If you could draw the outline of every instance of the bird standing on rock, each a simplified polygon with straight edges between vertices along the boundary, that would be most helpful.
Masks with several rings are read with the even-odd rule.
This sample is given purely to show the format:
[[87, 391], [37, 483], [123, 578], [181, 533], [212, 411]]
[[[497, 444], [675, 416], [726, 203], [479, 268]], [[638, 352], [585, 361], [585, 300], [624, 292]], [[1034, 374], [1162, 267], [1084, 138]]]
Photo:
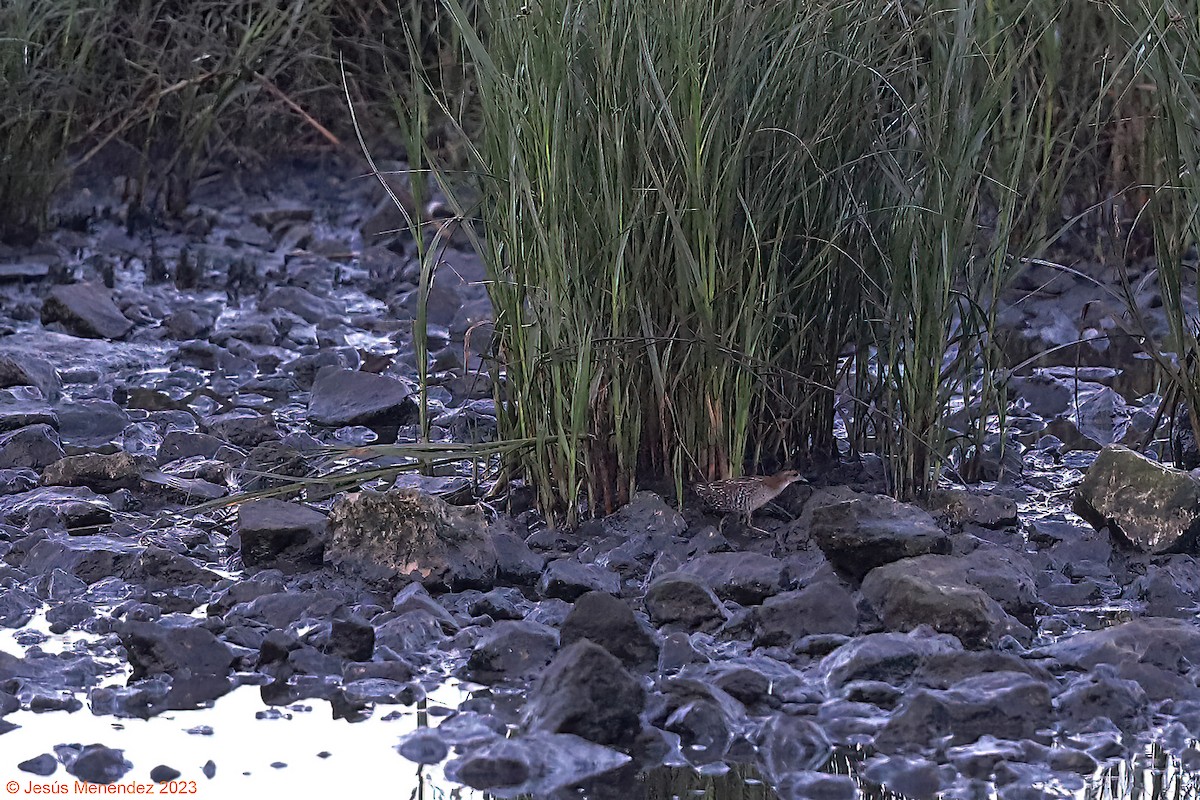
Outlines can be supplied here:
[[793, 483], [806, 482], [801, 473], [795, 470], [785, 470], [770, 476], [748, 476], [694, 484], [693, 489], [705, 507], [712, 511], [725, 514], [734, 513], [744, 515], [747, 526], [751, 527], [751, 514], [774, 499]]

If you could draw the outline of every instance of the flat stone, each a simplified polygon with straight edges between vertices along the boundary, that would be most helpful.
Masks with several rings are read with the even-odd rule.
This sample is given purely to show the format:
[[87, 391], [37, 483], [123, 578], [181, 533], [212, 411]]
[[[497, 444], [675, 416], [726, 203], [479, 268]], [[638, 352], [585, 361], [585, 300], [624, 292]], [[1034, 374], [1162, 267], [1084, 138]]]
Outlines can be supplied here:
[[111, 291], [101, 285], [90, 283], [59, 285], [51, 289], [43, 303], [41, 318], [43, 325], [60, 322], [70, 334], [85, 338], [120, 339], [133, 329], [134, 323], [125, 317], [113, 302]]
[[391, 378], [364, 372], [324, 366], [318, 373], [314, 382], [308, 408], [310, 422], [329, 427], [357, 425], [369, 426], [383, 424], [400, 426], [410, 424], [416, 420], [417, 408], [410, 389], [406, 384]]

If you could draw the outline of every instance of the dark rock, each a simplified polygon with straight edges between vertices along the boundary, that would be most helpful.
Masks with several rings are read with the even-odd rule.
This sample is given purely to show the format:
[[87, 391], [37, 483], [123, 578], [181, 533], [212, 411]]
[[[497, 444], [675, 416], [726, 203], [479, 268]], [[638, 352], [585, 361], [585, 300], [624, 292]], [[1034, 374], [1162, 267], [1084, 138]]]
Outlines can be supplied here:
[[933, 800], [942, 788], [942, 780], [936, 763], [920, 757], [909, 757], [898, 755], [873, 757], [862, 772], [863, 777], [870, 781], [880, 784], [887, 789], [914, 800]]
[[608, 593], [592, 591], [579, 597], [560, 629], [560, 641], [564, 647], [582, 639], [587, 639], [599, 645], [618, 658], [627, 668], [645, 671], [654, 666], [658, 660], [659, 648], [652, 635], [641, 626], [628, 605]]
[[12, 389], [0, 389], [0, 431], [9, 431], [35, 424], [45, 424], [57, 429], [59, 422], [57, 415], [42, 397], [40, 391], [29, 387], [20, 387]]
[[344, 683], [341, 693], [349, 704], [356, 706], [365, 706], [369, 704], [391, 704], [410, 705], [424, 698], [423, 692], [416, 686], [385, 678], [364, 678]]
[[1132, 734], [1145, 729], [1149, 724], [1147, 712], [1148, 703], [1145, 691], [1137, 682], [1114, 677], [1112, 666], [1101, 665], [1096, 668], [1096, 674], [1077, 677], [1056, 699], [1055, 704], [1063, 718], [1080, 727], [1096, 718], [1108, 719], [1120, 728]]
[[305, 506], [269, 498], [245, 502], [239, 507], [237, 528], [240, 538], [242, 559], [246, 566], [283, 568], [289, 570], [318, 567], [322, 565], [325, 553], [327, 520], [324, 515]]
[[449, 753], [449, 747], [439, 736], [436, 731], [421, 729], [413, 732], [403, 737], [401, 742], [396, 749], [404, 758], [415, 763], [425, 765], [437, 764], [444, 760]]
[[0, 434], [0, 468], [27, 468], [40, 470], [64, 457], [64, 452], [57, 432], [46, 423], [28, 426], [5, 434]]
[[124, 316], [113, 302], [111, 292], [103, 286], [86, 283], [55, 286], [42, 302], [41, 319], [44, 326], [57, 322], [71, 335], [88, 338], [120, 339], [132, 330], [134, 324]]
[[213, 587], [220, 579], [220, 575], [196, 565], [191, 559], [161, 547], [149, 545], [136, 555], [119, 575], [129, 581], [143, 586], [152, 591], [162, 591], [190, 585], [199, 585], [205, 587]]
[[411, 390], [405, 384], [391, 378], [364, 372], [328, 367], [319, 370], [313, 384], [309, 407], [309, 421], [314, 424], [332, 427], [355, 425], [371, 426], [378, 425], [406, 425], [415, 422], [417, 411]]
[[244, 410], [237, 410], [227, 413], [205, 418], [204, 422], [208, 433], [241, 448], [250, 449], [269, 441], [277, 440], [281, 437], [275, 422], [270, 414], [261, 414]]
[[317, 323], [330, 318], [336, 318], [344, 315], [344, 310], [339, 303], [331, 299], [318, 297], [305, 289], [293, 286], [281, 286], [272, 289], [265, 294], [259, 304], [261, 310], [283, 309], [291, 312], [310, 323]]
[[858, 785], [852, 776], [814, 771], [791, 772], [783, 776], [777, 784], [777, 791], [781, 797], [807, 798], [805, 800], [854, 800], [860, 796]]
[[386, 647], [397, 653], [412, 653], [426, 651], [439, 645], [447, 637], [438, 619], [426, 611], [416, 610], [406, 612], [384, 622], [376, 624], [376, 647]]
[[33, 386], [38, 388], [44, 398], [51, 402], [57, 402], [61, 393], [62, 385], [59, 375], [50, 362], [26, 352], [16, 351], [12, 352], [0, 352], [0, 389], [16, 386]]
[[823, 729], [810, 720], [783, 714], [775, 714], [764, 724], [756, 738], [759, 746], [759, 758], [764, 772], [774, 785], [780, 785], [789, 774], [816, 769], [824, 765], [832, 753], [832, 746]]
[[1200, 533], [1200, 483], [1186, 473], [1170, 469], [1124, 447], [1113, 445], [1104, 448], [1093, 463], [1076, 491], [1073, 507], [1076, 513], [1098, 529], [1105, 527], [1137, 549], [1150, 553], [1195, 552]]
[[125, 622], [116, 628], [133, 670], [133, 680], [165, 673], [177, 679], [199, 676], [226, 676], [235, 660], [232, 652], [209, 631], [201, 627], [171, 627], [155, 622]]
[[755, 646], [789, 646], [808, 636], [819, 634], [854, 634], [858, 626], [858, 613], [853, 595], [835, 579], [830, 578], [810, 584], [799, 590], [786, 592], [767, 599], [752, 611]]
[[562, 650], [540, 677], [530, 695], [522, 717], [523, 726], [529, 731], [573, 734], [593, 742], [621, 746], [630, 744], [641, 729], [640, 715], [645, 701], [644, 691], [638, 681], [628, 674], [618, 660], [602, 648], [586, 640], [581, 640]]
[[[50, 626], [51, 633], [62, 634], [86, 619], [93, 617], [95, 613], [92, 607], [88, 602], [80, 600], [73, 600], [55, 606], [47, 612], [46, 619]], [[4, 601], [0, 600], [0, 608]], [[4, 620], [0, 620], [1, 625]]]
[[321, 649], [330, 654], [354, 661], [368, 661], [373, 657], [375, 646], [375, 631], [371, 624], [353, 612], [342, 612], [335, 615], [331, 623], [327, 642], [322, 643]]
[[178, 770], [166, 765], [158, 765], [151, 770], [150, 775], [151, 780], [156, 783], [166, 783], [175, 780], [180, 777], [182, 773]]
[[116, 783], [134, 766], [123, 758], [123, 750], [109, 748], [101, 744], [93, 744], [86, 746], [61, 746], [55, 751], [65, 751], [71, 754], [64, 758], [65, 752], [59, 752], [67, 772], [87, 783], [100, 784], [109, 784]]
[[[1147, 566], [1145, 575], [1139, 577], [1125, 592], [1125, 596], [1144, 602], [1146, 616], [1194, 619], [1200, 597], [1200, 564], [1188, 556], [1174, 556], [1166, 564], [1151, 564]], [[1099, 590], [1094, 582], [1088, 582], [1098, 596]], [[1083, 601], [1077, 603], [1056, 603], [1060, 605], [1084, 605]]]
[[497, 572], [497, 557], [487, 523], [478, 507], [457, 509], [438, 499], [409, 490], [392, 490], [383, 494], [367, 491], [345, 496], [336, 502], [330, 514], [331, 541], [327, 551], [327, 560], [348, 571], [360, 573], [370, 579], [389, 581], [416, 580], [431, 588], [440, 587], [454, 591], [471, 588], [491, 588]]
[[590, 779], [605, 775], [629, 763], [628, 756], [573, 735], [558, 735], [535, 733], [508, 739], [500, 739], [470, 750], [463, 756], [447, 763], [445, 770], [447, 779], [481, 790], [504, 790], [505, 796], [561, 797]]
[[709, 553], [693, 559], [680, 568], [680, 572], [696, 576], [709, 587], [721, 600], [729, 600], [744, 605], [755, 605], [783, 590], [787, 582], [784, 562], [773, 557], [751, 552], [732, 552], [728, 553]]
[[471, 681], [486, 684], [531, 678], [542, 671], [552, 660], [558, 648], [559, 636], [552, 628], [532, 621], [500, 621], [482, 636], [472, 649], [463, 671], [464, 677]]
[[525, 605], [524, 599], [519, 590], [512, 588], [497, 588], [479, 596], [468, 604], [468, 613], [474, 616], [487, 616], [496, 621], [521, 619], [525, 616], [520, 607]]
[[22, 762], [18, 764], [18, 768], [23, 771], [44, 777], [52, 775], [56, 771], [58, 764], [57, 760], [51, 755], [46, 752], [40, 755]]
[[951, 540], [927, 512], [880, 495], [859, 495], [851, 499], [813, 507], [810, 527], [811, 535], [834, 567], [856, 579], [861, 579], [874, 568], [908, 557], [929, 554], [950, 554]]
[[0, 588], [0, 627], [15, 628], [22, 628], [31, 620], [35, 612], [41, 607], [42, 603], [35, 597], [19, 589]]
[[655, 580], [647, 589], [644, 604], [650, 619], [655, 625], [681, 629], [685, 631], [714, 631], [726, 621], [728, 615], [715, 593], [694, 576], [681, 573], [670, 573]]
[[171, 430], [164, 435], [157, 452], [157, 460], [160, 465], [181, 459], [197, 456], [210, 459], [224, 457], [230, 460], [236, 459], [240, 461], [239, 451], [221, 439], [207, 434], [189, 431]]
[[142, 467], [137, 458], [124, 451], [113, 455], [88, 454], [65, 457], [49, 465], [43, 473], [42, 484], [50, 486], [85, 486], [99, 493], [109, 493], [121, 488], [134, 489], [139, 486]]
[[965, 523], [977, 525], [989, 529], [998, 529], [1018, 525], [1017, 504], [1010, 498], [999, 495], [955, 490], [939, 492], [933, 499], [934, 504], [940, 508], [954, 523], [961, 525]]
[[617, 574], [596, 564], [583, 564], [572, 559], [557, 559], [547, 564], [538, 585], [538, 591], [544, 597], [561, 599], [569, 602], [573, 602], [587, 592], [597, 591], [612, 594], [620, 594], [620, 579]]
[[22, 568], [31, 574], [47, 574], [57, 569], [74, 575], [86, 583], [91, 584], [104, 578], [122, 575], [142, 552], [142, 548], [135, 544], [104, 536], [75, 536], [53, 535], [36, 542], [22, 563]]
[[418, 583], [412, 583], [400, 590], [392, 599], [392, 612], [397, 615], [416, 610], [425, 611], [437, 620], [446, 634], [453, 634], [459, 630], [458, 623], [452, 614], [430, 596], [424, 586]]
[[496, 550], [496, 560], [497, 578], [525, 585], [532, 585], [537, 582], [546, 566], [546, 559], [532, 551], [526, 543], [507, 530], [498, 530], [492, 537], [492, 545]]
[[909, 634], [890, 633], [872, 634], [856, 638], [836, 649], [821, 661], [821, 671], [830, 688], [835, 691], [849, 683], [862, 680], [881, 681], [898, 686], [907, 681], [928, 659], [941, 654], [960, 652], [963, 647], [955, 638], [931, 633], [928, 629], [919, 629]]
[[1047, 684], [1024, 673], [996, 672], [966, 679], [946, 690], [917, 689], [906, 695], [900, 706], [875, 738], [875, 745], [885, 753], [911, 744], [931, 743], [946, 735], [951, 745], [969, 744], [988, 734], [1007, 739], [1039, 739], [1039, 729], [1046, 728], [1052, 719], [1053, 708]]
[[120, 441], [123, 433], [132, 421], [128, 414], [122, 408], [112, 401], [100, 399], [82, 399], [75, 402], [59, 404], [56, 409], [59, 420], [58, 431], [63, 444], [79, 448], [100, 448], [112, 442]]
[[863, 579], [862, 595], [876, 610], [886, 627], [892, 630], [908, 631], [926, 623], [939, 632], [953, 634], [967, 647], [976, 649], [996, 645], [1003, 636], [1012, 635], [1028, 644], [1032, 638], [1031, 632], [1010, 616], [983, 590], [968, 584], [961, 559], [949, 556], [923, 556], [901, 560], [876, 568]]

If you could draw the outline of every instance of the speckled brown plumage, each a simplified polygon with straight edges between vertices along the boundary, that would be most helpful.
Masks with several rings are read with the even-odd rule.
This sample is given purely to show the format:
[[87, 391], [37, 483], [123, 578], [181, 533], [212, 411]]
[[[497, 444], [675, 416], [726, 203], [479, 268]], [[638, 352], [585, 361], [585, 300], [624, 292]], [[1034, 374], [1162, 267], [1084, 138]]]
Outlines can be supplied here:
[[707, 509], [719, 513], [735, 513], [744, 515], [748, 525], [753, 513], [774, 499], [791, 484], [804, 479], [798, 471], [786, 470], [770, 476], [749, 476], [704, 483], [696, 483], [693, 488], [696, 494]]

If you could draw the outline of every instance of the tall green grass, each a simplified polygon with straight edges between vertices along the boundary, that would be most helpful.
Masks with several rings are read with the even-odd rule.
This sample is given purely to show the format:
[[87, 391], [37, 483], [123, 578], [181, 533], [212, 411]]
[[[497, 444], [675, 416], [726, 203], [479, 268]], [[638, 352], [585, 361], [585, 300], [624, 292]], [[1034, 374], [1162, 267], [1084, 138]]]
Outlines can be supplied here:
[[835, 386], [848, 383], [856, 443], [884, 453], [895, 493], [918, 497], [934, 485], [947, 452], [949, 403], [956, 396], [983, 397], [974, 435], [981, 437], [1004, 400], [992, 327], [996, 300], [1016, 259], [1042, 244], [1062, 177], [1051, 157], [1061, 144], [1053, 106], [1058, 88], [1045, 65], [1058, 57], [1056, 12], [1028, 3], [927, 3], [921, 6], [860, 3], [620, 2], [481, 2], [477, 16], [445, 0], [475, 74], [482, 119], [473, 162], [481, 183], [482, 245], [489, 265], [509, 436], [550, 435], [550, 443], [515, 466], [531, 475], [545, 510], [567, 521], [624, 503], [639, 478], [707, 479], [794, 462], [834, 449]]

